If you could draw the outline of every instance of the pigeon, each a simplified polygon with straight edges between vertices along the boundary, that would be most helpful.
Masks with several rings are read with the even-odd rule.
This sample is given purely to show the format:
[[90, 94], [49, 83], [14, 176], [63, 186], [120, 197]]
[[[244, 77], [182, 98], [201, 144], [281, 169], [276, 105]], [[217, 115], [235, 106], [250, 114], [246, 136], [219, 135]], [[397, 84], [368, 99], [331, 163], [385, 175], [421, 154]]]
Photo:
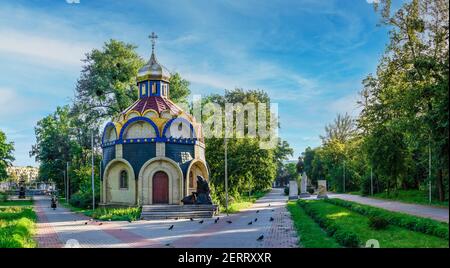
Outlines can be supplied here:
[[168, 229], [168, 230], [172, 230], [174, 227], [174, 225], [171, 225]]
[[275, 219], [272, 217], [270, 217], [270, 221], [273, 221]]
[[229, 220], [226, 222], [230, 224], [233, 222]]
[[192, 218], [190, 218], [190, 221], [194, 221], [194, 219]]
[[218, 218], [214, 220], [215, 225], [218, 221], [219, 219], [219, 218]]
[[248, 224], [248, 225], [252, 225], [253, 222], [251, 220]]
[[104, 224], [100, 222], [99, 225], [100, 225]]
[[89, 224], [87, 223], [89, 222], [85, 222], [85, 225]]
[[166, 243], [168, 244], [165, 244], [165, 246], [170, 246], [170, 243]]
[[268, 206], [270, 207], [271, 206], [270, 202]]
[[202, 220], [198, 222], [201, 224], [203, 224], [204, 220]]
[[129, 218], [128, 222], [131, 223], [132, 222]]
[[264, 235], [262, 235], [258, 237], [257, 240], [258, 241], [262, 241], [264, 239]]
[[272, 209], [272, 212], [274, 212], [274, 209]]
[[258, 222], [256, 221], [259, 219], [255, 218], [254, 222]]
[[177, 221], [178, 219], [178, 217], [173, 220]]
[[259, 210], [257, 210], [256, 213], [259, 213]]

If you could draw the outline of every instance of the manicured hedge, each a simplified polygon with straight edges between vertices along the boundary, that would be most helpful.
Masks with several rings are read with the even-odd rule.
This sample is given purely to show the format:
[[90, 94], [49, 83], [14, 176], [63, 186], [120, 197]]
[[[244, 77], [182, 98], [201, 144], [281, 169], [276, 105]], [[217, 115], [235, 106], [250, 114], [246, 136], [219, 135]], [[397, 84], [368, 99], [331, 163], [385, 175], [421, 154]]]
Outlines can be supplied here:
[[308, 206], [308, 201], [303, 200], [299, 200], [298, 203], [310, 217], [324, 229], [328, 235], [334, 238], [341, 246], [348, 247], [358, 247], [362, 245], [362, 243], [357, 234], [350, 230], [345, 228], [340, 225], [334, 224], [333, 221], [321, 214], [319, 210], [309, 205]]
[[335, 198], [324, 200], [329, 203], [343, 207], [358, 213], [364, 215], [371, 217], [376, 217], [385, 219], [390, 224], [405, 228], [410, 230], [427, 234], [443, 238], [449, 240], [449, 224], [430, 219], [410, 215], [397, 212], [393, 212], [378, 208], [353, 202]]

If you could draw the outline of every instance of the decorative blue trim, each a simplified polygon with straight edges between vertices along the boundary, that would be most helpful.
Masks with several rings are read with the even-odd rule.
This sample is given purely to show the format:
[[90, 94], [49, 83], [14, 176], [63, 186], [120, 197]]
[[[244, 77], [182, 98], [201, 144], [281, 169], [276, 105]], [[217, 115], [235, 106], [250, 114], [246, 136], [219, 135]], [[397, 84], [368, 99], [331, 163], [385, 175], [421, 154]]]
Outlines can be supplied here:
[[[102, 147], [105, 143], [104, 140], [107, 128], [112, 127], [113, 127], [115, 132], [116, 132], [116, 136], [117, 138], [117, 133], [115, 125], [111, 122], [108, 122], [104, 128], [102, 138]], [[115, 141], [114, 142], [115, 144]]]
[[[154, 129], [157, 136], [156, 138], [160, 138], [159, 132], [158, 128], [155, 123], [148, 118], [139, 116], [140, 117], [134, 117], [126, 122], [123, 126], [120, 132], [119, 137], [119, 143], [122, 143], [122, 141], [125, 143], [126, 140], [123, 140], [123, 135], [125, 130], [126, 130], [129, 125], [137, 121], [144, 121], [148, 123], [153, 126]], [[145, 138], [140, 138], [143, 139]]]
[[[191, 137], [196, 140], [196, 137], [194, 129], [192, 124], [187, 119], [180, 117], [176, 118], [173, 118], [168, 121], [165, 125], [162, 134], [163, 137], [166, 137], [166, 133], [168, 129], [172, 124], [172, 123], [176, 121], [180, 122], [179, 121], [187, 123], [190, 127], [191, 134], [190, 132]], [[171, 136], [170, 138], [172, 138]]]

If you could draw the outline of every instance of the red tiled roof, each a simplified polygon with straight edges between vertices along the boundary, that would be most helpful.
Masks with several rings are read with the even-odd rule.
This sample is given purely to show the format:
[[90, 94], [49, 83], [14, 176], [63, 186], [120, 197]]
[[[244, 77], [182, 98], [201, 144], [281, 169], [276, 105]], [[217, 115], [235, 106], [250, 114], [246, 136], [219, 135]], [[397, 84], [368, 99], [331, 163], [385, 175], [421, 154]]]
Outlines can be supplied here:
[[142, 114], [145, 110], [152, 109], [160, 113], [165, 110], [170, 110], [171, 114], [177, 114], [181, 111], [179, 107], [178, 107], [172, 102], [168, 99], [158, 96], [151, 96], [147, 97], [143, 97], [137, 101], [123, 112], [123, 113], [127, 113], [130, 111], [136, 111]]

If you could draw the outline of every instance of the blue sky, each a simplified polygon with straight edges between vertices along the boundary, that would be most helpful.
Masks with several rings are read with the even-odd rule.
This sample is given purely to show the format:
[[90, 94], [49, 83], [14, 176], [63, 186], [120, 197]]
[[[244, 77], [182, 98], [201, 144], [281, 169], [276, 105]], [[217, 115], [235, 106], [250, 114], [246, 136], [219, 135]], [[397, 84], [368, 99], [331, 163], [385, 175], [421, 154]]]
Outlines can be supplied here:
[[11, 0], [0, 2], [0, 128], [16, 146], [14, 165], [37, 165], [28, 153], [35, 141], [33, 128], [39, 119], [53, 112], [57, 106], [70, 103], [74, 93], [74, 88], [81, 69], [83, 54], [94, 48], [100, 48], [105, 41], [111, 38], [117, 39], [137, 45], [139, 54], [147, 60], [151, 50], [148, 35], [153, 31], [159, 35], [156, 49], [159, 61], [172, 71], [176, 71], [191, 82], [191, 92], [197, 94], [222, 93], [224, 89], [239, 87], [246, 89], [262, 89], [268, 92], [274, 102], [278, 102], [281, 125], [280, 134], [295, 150], [294, 159], [308, 146], [314, 147], [320, 144], [319, 135], [323, 133], [324, 125], [333, 120], [337, 113], [359, 114], [355, 104], [362, 80], [368, 73], [373, 73], [388, 41], [387, 29], [376, 25], [379, 19], [368, 0], [324, 0], [260, 1], [256, 0], [228, 1], [183, 1], [179, 0], [147, 1], [80, 0], [80, 4], [69, 4], [64, 0]]

